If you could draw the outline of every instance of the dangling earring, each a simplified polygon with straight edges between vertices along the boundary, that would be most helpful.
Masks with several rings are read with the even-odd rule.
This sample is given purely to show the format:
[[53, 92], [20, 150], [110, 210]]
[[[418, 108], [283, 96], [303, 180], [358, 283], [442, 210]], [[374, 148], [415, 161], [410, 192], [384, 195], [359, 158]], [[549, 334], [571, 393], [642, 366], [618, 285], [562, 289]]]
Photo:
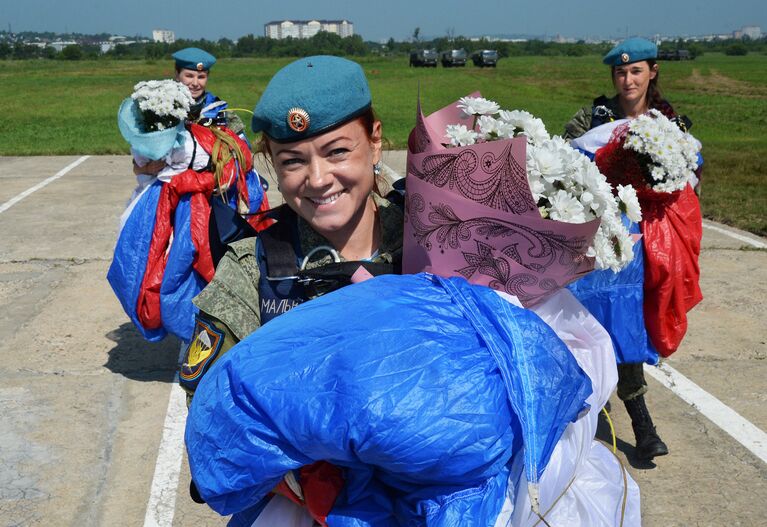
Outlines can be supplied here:
[[373, 165], [373, 172], [376, 177], [380, 175], [382, 170], [382, 165], [380, 161]]

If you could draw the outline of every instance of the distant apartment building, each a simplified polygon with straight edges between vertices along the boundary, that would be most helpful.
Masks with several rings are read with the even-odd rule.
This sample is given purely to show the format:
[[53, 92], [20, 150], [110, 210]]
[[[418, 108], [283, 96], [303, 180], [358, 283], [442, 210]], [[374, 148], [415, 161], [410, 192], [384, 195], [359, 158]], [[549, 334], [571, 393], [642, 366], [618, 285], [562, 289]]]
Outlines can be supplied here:
[[154, 42], [167, 43], [171, 44], [175, 42], [175, 35], [174, 31], [163, 29], [154, 29], [152, 33]]
[[323, 31], [336, 34], [342, 37], [348, 37], [354, 34], [352, 21], [344, 20], [283, 20], [281, 21], [271, 21], [264, 25], [264, 35], [269, 38], [282, 39], [290, 37], [295, 38], [310, 38], [319, 32]]
[[54, 49], [58, 52], [61, 52], [65, 47], [73, 45], [77, 45], [77, 42], [73, 41], [64, 41], [59, 40], [51, 42], [48, 45]]
[[745, 26], [739, 30], [738, 30], [733, 33], [734, 38], [742, 38], [747, 37], [751, 39], [758, 39], [762, 37], [761, 27], [757, 26]]

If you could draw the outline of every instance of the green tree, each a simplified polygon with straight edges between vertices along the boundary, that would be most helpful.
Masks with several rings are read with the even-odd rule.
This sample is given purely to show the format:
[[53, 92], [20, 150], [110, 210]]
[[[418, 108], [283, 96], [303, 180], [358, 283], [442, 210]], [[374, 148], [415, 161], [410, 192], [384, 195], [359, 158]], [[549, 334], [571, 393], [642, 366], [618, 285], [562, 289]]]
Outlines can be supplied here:
[[725, 50], [725, 55], [736, 56], [744, 56], [748, 54], [748, 49], [744, 43], [735, 43], [728, 46]]
[[15, 59], [28, 59], [35, 58], [39, 57], [41, 50], [37, 46], [29, 45], [25, 44], [21, 42], [14, 43], [12, 57]]
[[83, 55], [83, 51], [81, 47], [76, 44], [72, 44], [64, 47], [61, 52], [61, 57], [65, 60], [80, 60]]

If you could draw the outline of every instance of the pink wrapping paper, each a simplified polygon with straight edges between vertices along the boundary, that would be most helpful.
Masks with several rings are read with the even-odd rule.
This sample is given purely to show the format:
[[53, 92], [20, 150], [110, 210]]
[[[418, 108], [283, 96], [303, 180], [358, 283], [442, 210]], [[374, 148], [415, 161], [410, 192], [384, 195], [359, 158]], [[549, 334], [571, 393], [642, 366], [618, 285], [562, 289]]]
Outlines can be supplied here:
[[419, 107], [416, 125], [410, 135], [407, 166], [405, 235], [403, 249], [403, 273], [414, 273], [425, 271], [444, 276], [462, 276], [471, 282], [516, 295], [525, 306], [533, 304], [594, 269], [594, 259], [585, 255], [599, 226], [599, 219], [583, 224], [571, 224], [542, 218], [530, 191], [525, 172], [526, 141], [525, 137], [481, 143], [466, 147], [446, 147], [444, 133], [447, 124], [464, 124], [471, 129], [473, 122], [454, 103], [425, 118]]

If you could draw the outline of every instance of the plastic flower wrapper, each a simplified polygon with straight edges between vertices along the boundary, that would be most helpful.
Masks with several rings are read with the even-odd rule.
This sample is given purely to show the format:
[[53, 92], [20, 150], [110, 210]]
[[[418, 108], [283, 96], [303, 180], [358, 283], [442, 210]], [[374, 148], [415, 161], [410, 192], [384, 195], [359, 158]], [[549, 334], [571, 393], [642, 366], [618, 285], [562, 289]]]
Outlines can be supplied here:
[[[407, 193], [403, 272], [424, 270], [445, 276], [463, 276], [470, 281], [515, 295], [527, 306], [597, 268], [620, 269], [633, 258], [631, 237], [620, 219], [620, 206], [605, 179], [587, 157], [573, 150], [561, 138], [549, 136], [542, 122], [526, 112], [500, 110], [498, 105], [474, 94], [425, 117], [419, 109], [416, 125], [409, 138]], [[627, 194], [631, 211], [639, 210]]]
[[134, 153], [149, 159], [157, 160], [165, 157], [172, 149], [181, 147], [184, 142], [184, 122], [190, 107], [194, 102], [188, 88], [175, 80], [153, 80], [136, 83], [132, 96], [123, 101], [118, 111], [118, 124], [121, 134], [131, 146]]

